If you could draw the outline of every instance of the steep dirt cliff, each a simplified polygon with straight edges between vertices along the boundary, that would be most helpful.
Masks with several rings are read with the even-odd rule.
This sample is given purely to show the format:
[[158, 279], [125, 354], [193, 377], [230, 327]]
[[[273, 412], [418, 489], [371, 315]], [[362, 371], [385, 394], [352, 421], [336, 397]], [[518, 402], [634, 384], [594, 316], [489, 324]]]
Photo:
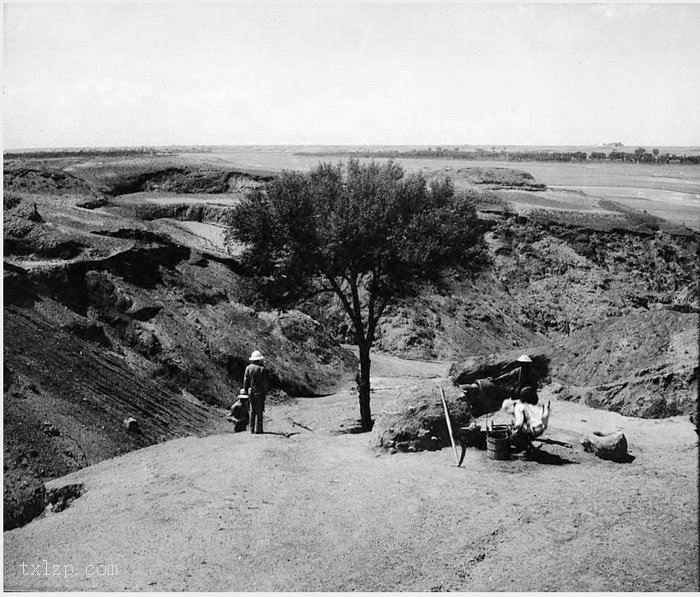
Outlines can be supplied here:
[[[632, 230], [621, 223], [619, 229], [593, 228], [549, 219], [538, 213], [525, 217], [504, 211], [489, 217], [481, 266], [470, 264], [446, 277], [440, 286], [424, 285], [407, 298], [401, 299], [389, 308], [379, 327], [377, 345], [379, 349], [410, 358], [458, 359], [472, 355], [504, 352], [510, 348], [534, 346], [548, 339], [561, 338], [607, 319], [647, 313], [659, 308], [698, 314], [697, 284], [699, 266], [696, 254], [698, 238], [696, 233], [676, 234], [654, 229]], [[313, 314], [341, 337], [349, 339], [349, 323], [333, 301], [315, 307]]]

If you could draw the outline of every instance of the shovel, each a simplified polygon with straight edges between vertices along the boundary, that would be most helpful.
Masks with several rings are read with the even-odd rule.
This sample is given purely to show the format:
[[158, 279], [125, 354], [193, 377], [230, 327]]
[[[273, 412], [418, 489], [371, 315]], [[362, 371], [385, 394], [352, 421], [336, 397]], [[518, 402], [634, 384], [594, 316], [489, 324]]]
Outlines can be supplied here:
[[459, 458], [453, 435], [451, 421], [445, 396], [442, 386], [440, 386], [440, 390], [442, 402], [445, 414], [450, 439], [454, 453], [456, 466], [459, 467], [461, 464], [460, 458]]

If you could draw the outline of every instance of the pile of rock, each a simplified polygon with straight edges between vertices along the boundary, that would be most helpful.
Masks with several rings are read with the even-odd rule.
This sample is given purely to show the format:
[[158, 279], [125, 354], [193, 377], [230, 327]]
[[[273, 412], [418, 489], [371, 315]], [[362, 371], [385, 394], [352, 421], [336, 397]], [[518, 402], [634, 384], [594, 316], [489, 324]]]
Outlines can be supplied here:
[[463, 394], [459, 387], [455, 386], [447, 379], [426, 382], [403, 389], [396, 399], [387, 404], [376, 420], [372, 435], [372, 444], [376, 447], [393, 453], [398, 451], [411, 452], [426, 450], [436, 450], [451, 444], [440, 394], [440, 386], [444, 389], [454, 433], [458, 433], [459, 428], [468, 426], [471, 420], [470, 408], [461, 398]]

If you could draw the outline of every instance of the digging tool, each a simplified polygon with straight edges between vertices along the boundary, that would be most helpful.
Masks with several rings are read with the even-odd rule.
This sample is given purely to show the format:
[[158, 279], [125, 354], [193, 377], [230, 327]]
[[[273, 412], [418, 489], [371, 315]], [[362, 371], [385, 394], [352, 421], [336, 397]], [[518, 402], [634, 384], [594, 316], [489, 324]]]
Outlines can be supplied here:
[[461, 453], [457, 466], [460, 467], [464, 459], [466, 454], [467, 448], [466, 444], [462, 443], [461, 446]]
[[453, 435], [451, 421], [447, 404], [442, 386], [440, 386], [440, 392], [446, 420], [451, 443], [453, 448], [455, 458], [456, 466], [459, 467], [461, 463], [458, 454]]
[[540, 442], [543, 443], [558, 445], [565, 447], [569, 449], [572, 449], [573, 447], [571, 443], [561, 441], [547, 438], [542, 438], [540, 437], [535, 440]]
[[270, 435], [276, 435], [283, 436], [288, 439], [293, 436], [299, 434], [299, 432], [275, 432], [267, 431], [263, 434]]

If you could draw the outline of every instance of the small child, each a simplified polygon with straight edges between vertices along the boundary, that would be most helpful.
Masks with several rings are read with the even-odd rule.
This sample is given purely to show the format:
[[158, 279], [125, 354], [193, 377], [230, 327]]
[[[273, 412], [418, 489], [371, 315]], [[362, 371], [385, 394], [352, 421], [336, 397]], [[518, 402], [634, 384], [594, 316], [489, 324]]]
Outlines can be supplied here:
[[234, 432], [246, 431], [250, 419], [249, 404], [249, 398], [244, 389], [241, 389], [236, 402], [232, 405], [229, 417], [233, 417], [234, 427]]

